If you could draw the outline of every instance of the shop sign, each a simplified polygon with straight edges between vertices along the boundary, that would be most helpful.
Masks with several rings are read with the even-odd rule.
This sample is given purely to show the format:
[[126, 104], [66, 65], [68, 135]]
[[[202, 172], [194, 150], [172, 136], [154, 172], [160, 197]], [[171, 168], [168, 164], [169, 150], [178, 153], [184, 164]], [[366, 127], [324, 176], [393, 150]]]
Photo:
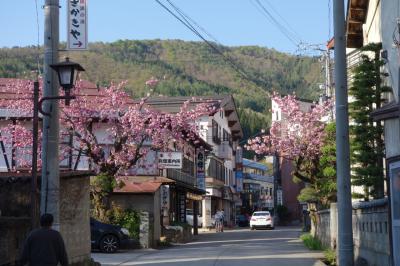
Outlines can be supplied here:
[[283, 205], [283, 202], [282, 191], [283, 190], [279, 189], [276, 191], [277, 197], [277, 205]]
[[182, 194], [178, 194], [179, 196], [179, 203], [178, 201], [179, 207], [179, 217], [180, 222], [186, 222], [186, 194], [180, 193]]
[[163, 169], [182, 169], [182, 152], [158, 152], [158, 168]]
[[187, 199], [199, 201], [201, 201], [203, 197], [200, 195], [195, 194], [193, 193], [187, 192], [186, 195]]
[[88, 39], [87, 35], [88, 27], [88, 9], [87, 0], [68, 0], [67, 9], [67, 50], [86, 50], [88, 47]]
[[243, 190], [243, 174], [242, 170], [238, 170], [239, 168], [237, 163], [235, 174], [236, 180], [236, 191], [238, 192], [242, 192]]
[[197, 180], [197, 187], [200, 189], [204, 190], [206, 189], [205, 178], [205, 155], [204, 150], [199, 150], [196, 156], [196, 162]]
[[162, 186], [161, 187], [161, 208], [163, 216], [168, 216], [169, 212], [170, 200], [169, 187], [168, 185], [164, 185]]

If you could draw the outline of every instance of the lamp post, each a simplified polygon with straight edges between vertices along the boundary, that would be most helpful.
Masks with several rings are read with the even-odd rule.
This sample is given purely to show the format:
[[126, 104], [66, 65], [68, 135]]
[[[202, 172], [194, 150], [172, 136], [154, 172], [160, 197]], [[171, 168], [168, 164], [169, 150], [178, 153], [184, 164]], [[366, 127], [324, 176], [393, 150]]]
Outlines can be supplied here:
[[70, 98], [70, 93], [71, 89], [75, 86], [76, 80], [78, 76], [78, 72], [81, 71], [85, 71], [85, 70], [80, 64], [70, 61], [68, 57], [66, 57], [66, 61], [55, 64], [49, 66], [57, 72], [60, 86], [64, 89], [65, 93], [65, 104], [68, 106], [70, 102], [71, 96]]
[[[71, 90], [74, 87], [79, 71], [85, 71], [83, 67], [77, 63], [69, 61], [69, 57], [63, 62], [49, 65], [51, 69], [55, 70], [58, 76], [59, 82], [65, 92], [65, 96], [44, 96], [39, 101], [39, 86], [35, 82], [34, 91], [33, 138], [32, 174], [32, 206], [35, 206], [32, 211], [32, 225], [34, 228], [37, 224], [36, 197], [37, 185], [37, 154], [38, 132], [38, 116], [39, 112], [43, 115], [44, 119], [49, 119], [48, 127], [44, 127], [44, 132], [50, 128], [59, 128], [58, 124], [58, 120], [52, 119], [52, 108], [48, 108], [49, 112], [43, 110], [43, 104], [45, 101], [65, 99], [65, 105], [69, 105], [70, 100], [76, 97], [70, 94]], [[58, 218], [58, 208], [49, 210], [48, 208], [49, 202], [57, 207], [59, 203], [59, 175], [49, 175], [49, 171], [48, 168], [52, 167], [58, 169], [59, 165], [58, 156], [58, 142], [50, 144], [48, 140], [44, 140], [49, 134], [43, 134], [42, 149], [42, 175], [41, 198], [41, 213], [51, 213]], [[48, 162], [49, 153], [48, 152], [49, 148], [56, 148], [56, 154], [55, 158], [49, 158], [54, 161], [51, 165]], [[51, 189], [53, 194], [49, 196], [49, 190]], [[56, 145], [56, 147], [51, 147], [51, 145]], [[56, 222], [59, 222], [57, 218]]]

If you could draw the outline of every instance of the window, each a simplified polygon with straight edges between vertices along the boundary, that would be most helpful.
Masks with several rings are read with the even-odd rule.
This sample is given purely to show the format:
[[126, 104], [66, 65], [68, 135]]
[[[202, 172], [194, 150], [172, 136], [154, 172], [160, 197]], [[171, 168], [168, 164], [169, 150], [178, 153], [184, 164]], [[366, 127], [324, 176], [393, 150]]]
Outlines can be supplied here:
[[219, 144], [221, 143], [220, 132], [220, 127], [216, 121], [214, 120], [212, 120], [212, 138], [214, 143]]
[[218, 161], [213, 158], [211, 158], [209, 163], [207, 171], [207, 175], [210, 177], [215, 178], [223, 182], [225, 182], [225, 168], [222, 163]]

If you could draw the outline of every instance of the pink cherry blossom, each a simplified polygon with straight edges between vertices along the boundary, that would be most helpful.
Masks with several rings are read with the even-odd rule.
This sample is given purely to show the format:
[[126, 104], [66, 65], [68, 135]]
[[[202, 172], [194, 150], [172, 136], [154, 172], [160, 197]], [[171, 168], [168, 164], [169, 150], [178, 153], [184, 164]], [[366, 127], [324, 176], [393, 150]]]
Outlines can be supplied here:
[[[87, 156], [94, 165], [97, 172], [105, 172], [113, 176], [124, 175], [125, 171], [134, 167], [138, 167], [139, 160], [145, 156], [150, 150], [158, 150], [167, 149], [171, 142], [179, 143], [184, 141], [197, 139], [195, 122], [198, 117], [215, 112], [215, 106], [205, 103], [192, 107], [191, 104], [195, 99], [185, 102], [179, 113], [173, 114], [157, 111], [148, 107], [144, 98], [137, 102], [133, 101], [124, 90], [125, 83], [113, 84], [106, 88], [88, 90], [88, 88], [83, 87], [84, 82], [78, 82], [73, 92], [76, 97], [67, 107], [60, 101], [60, 123], [61, 127], [60, 138], [71, 135], [73, 139], [73, 147], [61, 147], [61, 161], [72, 152], [79, 153], [83, 156]], [[21, 117], [26, 117], [29, 121], [32, 116], [32, 82], [15, 80], [2, 91], [3, 95], [11, 94], [0, 99], [0, 107], [15, 112]], [[31, 154], [30, 148], [32, 144], [32, 131], [28, 128], [13, 124], [1, 129], [2, 136], [9, 136], [7, 140], [16, 148], [26, 148], [27, 154]], [[20, 162], [24, 165], [31, 165], [28, 161]], [[103, 133], [101, 137], [98, 133], [103, 128]], [[155, 79], [148, 84], [155, 85]], [[22, 160], [25, 156], [19, 156], [18, 160]], [[40, 153], [40, 144], [37, 152]]]
[[276, 102], [280, 109], [284, 118], [280, 121], [273, 121], [269, 133], [249, 140], [246, 146], [247, 149], [255, 151], [258, 154], [276, 154], [290, 160], [295, 160], [301, 158], [301, 160], [313, 160], [319, 158], [322, 141], [324, 137], [324, 129], [325, 125], [321, 120], [328, 115], [331, 107], [331, 103], [327, 102], [323, 104], [315, 104], [308, 110], [302, 110], [301, 106], [295, 95], [290, 95], [282, 97], [274, 93], [271, 99]]

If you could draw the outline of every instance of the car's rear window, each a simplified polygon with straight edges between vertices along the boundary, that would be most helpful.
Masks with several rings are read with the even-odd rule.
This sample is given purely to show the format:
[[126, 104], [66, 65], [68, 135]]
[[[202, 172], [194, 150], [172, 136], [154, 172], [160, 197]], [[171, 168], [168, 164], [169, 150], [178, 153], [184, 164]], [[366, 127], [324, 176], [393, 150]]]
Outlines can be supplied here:
[[268, 212], [257, 212], [253, 213], [253, 216], [268, 216], [271, 214]]

